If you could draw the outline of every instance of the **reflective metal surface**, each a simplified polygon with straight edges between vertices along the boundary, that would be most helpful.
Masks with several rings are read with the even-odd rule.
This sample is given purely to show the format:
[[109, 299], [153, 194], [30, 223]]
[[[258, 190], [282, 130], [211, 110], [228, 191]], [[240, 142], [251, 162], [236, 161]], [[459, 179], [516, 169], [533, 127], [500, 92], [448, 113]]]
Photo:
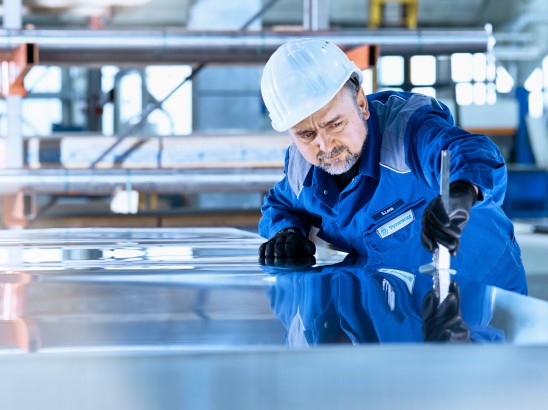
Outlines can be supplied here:
[[[355, 345], [367, 343], [423, 343], [422, 324], [422, 304], [427, 293], [431, 291], [433, 284], [432, 276], [419, 273], [417, 268], [380, 260], [370, 260], [348, 256], [340, 263], [283, 272], [280, 268], [269, 268], [270, 272], [277, 275], [270, 292], [271, 304], [277, 316], [285, 325], [288, 345], [293, 347], [317, 345], [327, 343], [351, 343]], [[472, 343], [505, 343], [515, 345], [548, 345], [548, 302], [462, 279], [456, 274], [451, 278], [459, 284], [462, 316], [469, 329]]]
[[[422, 342], [421, 306], [425, 295], [432, 287], [432, 276], [418, 273], [416, 267], [402, 266], [392, 262], [355, 258], [334, 252], [328, 257], [317, 260], [315, 266], [261, 267], [257, 260], [257, 248], [263, 240], [254, 234], [234, 229], [55, 229], [51, 230], [3, 231], [0, 238], [0, 353], [142, 349], [229, 350], [239, 346], [309, 346], [327, 343], [377, 343]], [[456, 275], [461, 291], [463, 317], [471, 330], [475, 342], [505, 342], [515, 344], [548, 343], [548, 303], [497, 289], [461, 280]]]
[[[548, 378], [548, 303], [453, 277], [460, 283], [462, 314], [471, 331], [473, 344], [422, 344], [421, 304], [425, 294], [432, 288], [432, 277], [418, 272], [418, 267], [401, 266], [393, 261], [357, 259], [323, 249], [315, 266], [260, 266], [257, 260], [257, 248], [263, 240], [250, 232], [222, 229], [91, 229], [7, 231], [0, 232], [0, 396], [3, 409], [167, 409], [176, 408], [221, 409], [293, 408], [328, 409], [395, 408], [424, 409], [426, 396], [430, 408], [544, 408], [548, 395], [545, 388]], [[432, 390], [442, 373], [445, 383]]]
[[226, 350], [242, 345], [282, 345], [284, 341], [284, 328], [270, 310], [266, 293], [274, 279], [262, 270], [257, 261], [257, 248], [262, 241], [257, 235], [234, 229], [102, 229], [3, 231], [0, 239], [0, 353], [19, 352], [118, 350], [141, 348], [162, 350], [176, 347], [195, 350], [211, 349]]

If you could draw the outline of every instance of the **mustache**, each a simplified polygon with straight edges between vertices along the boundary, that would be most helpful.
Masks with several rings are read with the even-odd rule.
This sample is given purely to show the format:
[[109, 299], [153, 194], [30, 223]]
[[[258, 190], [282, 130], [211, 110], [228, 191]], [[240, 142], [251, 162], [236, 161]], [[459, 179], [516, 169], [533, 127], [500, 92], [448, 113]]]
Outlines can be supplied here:
[[344, 146], [337, 146], [331, 151], [327, 153], [320, 153], [316, 156], [319, 161], [324, 160], [328, 160], [333, 158], [345, 151], [348, 151], [348, 147]]

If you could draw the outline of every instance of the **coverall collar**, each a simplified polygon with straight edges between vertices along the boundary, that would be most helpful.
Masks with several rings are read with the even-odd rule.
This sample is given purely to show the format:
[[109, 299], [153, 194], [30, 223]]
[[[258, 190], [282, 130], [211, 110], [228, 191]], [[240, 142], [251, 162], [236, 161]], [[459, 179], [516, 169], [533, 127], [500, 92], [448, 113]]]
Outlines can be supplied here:
[[380, 178], [380, 157], [381, 135], [379, 130], [375, 112], [372, 109], [371, 104], [369, 104], [371, 112], [369, 119], [367, 120], [368, 134], [362, 150], [360, 161], [360, 174], [368, 176], [377, 180]]

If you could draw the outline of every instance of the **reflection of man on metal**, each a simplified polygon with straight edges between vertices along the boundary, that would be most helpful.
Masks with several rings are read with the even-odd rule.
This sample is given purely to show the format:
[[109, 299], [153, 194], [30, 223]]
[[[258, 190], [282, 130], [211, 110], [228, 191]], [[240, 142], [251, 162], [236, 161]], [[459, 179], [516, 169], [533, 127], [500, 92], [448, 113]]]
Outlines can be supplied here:
[[[506, 167], [499, 150], [486, 136], [471, 134], [455, 126], [448, 108], [433, 98], [418, 94], [387, 91], [366, 96], [361, 86], [362, 73], [333, 43], [319, 39], [302, 39], [283, 44], [272, 56], [265, 67], [260, 89], [276, 131], [289, 131], [293, 141], [287, 152], [284, 179], [273, 187], [265, 199], [258, 231], [269, 240], [259, 248], [261, 257], [268, 258], [306, 257], [314, 254], [316, 248], [307, 238], [312, 227], [319, 228], [318, 236], [339, 248], [355, 254], [387, 258], [417, 265], [430, 261], [438, 243], [446, 246], [454, 257], [451, 266], [462, 274], [499, 287], [526, 293], [527, 287], [519, 249], [513, 234], [513, 225], [500, 208], [506, 188]], [[451, 151], [450, 173], [451, 177], [449, 206], [447, 212], [439, 199], [440, 153], [444, 148]]]
[[286, 343], [291, 347], [297, 347], [338, 343], [362, 344], [366, 343], [429, 342], [500, 342], [504, 340], [504, 334], [499, 330], [489, 326], [492, 316], [492, 288], [472, 282], [462, 281], [463, 291], [462, 304], [457, 282], [452, 282], [449, 294], [440, 306], [432, 287], [432, 277], [424, 274], [416, 275], [380, 261], [368, 261], [364, 258], [356, 258], [349, 256], [343, 262], [333, 265], [294, 269], [289, 271], [285, 268], [265, 267], [268, 272], [276, 275], [276, 281], [270, 291], [271, 307], [286, 329]]

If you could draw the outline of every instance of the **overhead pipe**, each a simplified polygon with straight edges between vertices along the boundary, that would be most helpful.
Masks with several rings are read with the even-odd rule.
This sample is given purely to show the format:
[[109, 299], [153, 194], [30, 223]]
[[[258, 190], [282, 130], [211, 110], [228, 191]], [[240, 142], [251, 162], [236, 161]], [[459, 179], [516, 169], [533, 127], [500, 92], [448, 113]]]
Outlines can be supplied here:
[[76, 169], [0, 170], [0, 194], [13, 194], [21, 191], [39, 194], [70, 194], [75, 193], [85, 195], [109, 195], [119, 188], [136, 190], [142, 192], [150, 192], [172, 194], [185, 194], [201, 192], [266, 192], [277, 182], [283, 178], [283, 169], [279, 168], [244, 168], [170, 169]]
[[540, 61], [546, 53], [546, 47], [544, 43], [536, 41], [539, 35], [528, 29], [540, 26], [546, 26], [548, 23], [548, 16], [539, 10], [535, 12], [529, 12], [521, 15], [508, 24], [503, 25], [504, 33], [498, 32], [494, 34], [497, 41], [497, 45], [494, 49], [494, 55], [498, 60]]
[[548, 15], [545, 14], [540, 11], [526, 13], [521, 15], [513, 21], [505, 26], [506, 32], [522, 32], [531, 25], [544, 25], [548, 24]]
[[366, 44], [380, 45], [382, 54], [399, 54], [403, 55], [428, 54], [436, 55], [460, 52], [486, 52], [491, 34], [484, 29], [472, 30], [366, 30], [338, 31], [252, 32], [230, 31], [192, 31], [173, 29], [149, 30], [0, 30], [0, 48], [9, 49], [23, 43], [34, 43], [39, 46], [41, 64], [64, 65], [142, 64], [235, 63], [256, 63], [265, 62], [274, 51], [282, 44], [293, 39], [304, 37], [319, 37], [328, 39], [343, 48], [350, 48]]

